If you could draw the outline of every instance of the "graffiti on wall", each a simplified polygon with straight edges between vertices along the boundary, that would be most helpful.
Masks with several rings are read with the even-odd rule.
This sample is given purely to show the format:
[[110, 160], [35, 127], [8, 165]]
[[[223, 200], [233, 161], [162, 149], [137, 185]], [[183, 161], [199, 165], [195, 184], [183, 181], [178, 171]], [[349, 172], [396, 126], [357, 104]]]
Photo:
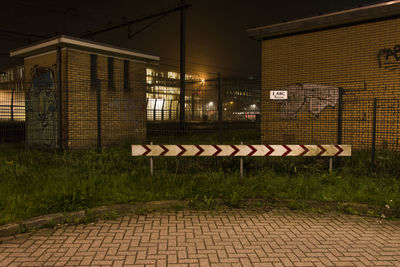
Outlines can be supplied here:
[[49, 147], [56, 145], [57, 133], [57, 102], [53, 70], [49, 68], [35, 66], [31, 71], [31, 84], [29, 90], [26, 95], [27, 131], [28, 142], [40, 145], [44, 145]]
[[396, 45], [392, 48], [386, 48], [379, 50], [377, 57], [379, 68], [387, 69], [393, 71], [399, 69], [400, 69], [400, 45]]
[[324, 109], [328, 107], [334, 107], [337, 105], [339, 96], [339, 87], [330, 86], [308, 83], [298, 83], [298, 84], [285, 87], [280, 89], [288, 92], [288, 100], [280, 101], [280, 113], [282, 119], [296, 119], [297, 114], [301, 110], [307, 110], [313, 115], [317, 118]]

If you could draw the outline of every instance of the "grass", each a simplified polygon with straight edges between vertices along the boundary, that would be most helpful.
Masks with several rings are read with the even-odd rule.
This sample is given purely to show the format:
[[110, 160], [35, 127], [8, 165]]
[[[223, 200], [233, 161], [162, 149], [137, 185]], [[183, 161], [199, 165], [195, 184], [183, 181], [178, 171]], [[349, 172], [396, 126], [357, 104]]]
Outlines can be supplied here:
[[[176, 199], [202, 203], [203, 207], [212, 207], [217, 199], [222, 199], [231, 206], [238, 207], [243, 199], [250, 198], [309, 200], [340, 202], [354, 202], [383, 206], [387, 205], [396, 216], [400, 216], [400, 156], [392, 152], [383, 152], [378, 154], [375, 168], [370, 167], [368, 151], [360, 151], [350, 158], [342, 158], [341, 163], [342, 169], [328, 173], [328, 158], [244, 158], [245, 176], [242, 180], [239, 174], [239, 159], [226, 157], [216, 158], [154, 158], [155, 175], [149, 175], [149, 158], [130, 157], [130, 145], [126, 144], [116, 148], [104, 149], [101, 153], [94, 150], [80, 151], [42, 151], [26, 148], [22, 145], [14, 145], [0, 144], [0, 224], [20, 221], [27, 218], [48, 213], [74, 211], [109, 204], [142, 202], [143, 201]], [[206, 143], [201, 140], [192, 140], [188, 137], [181, 137], [183, 143]], [[238, 143], [239, 138], [251, 144], [252, 135], [244, 135], [232, 142]], [[161, 137], [156, 143], [168, 142]], [[211, 135], [209, 142], [214, 142]]]

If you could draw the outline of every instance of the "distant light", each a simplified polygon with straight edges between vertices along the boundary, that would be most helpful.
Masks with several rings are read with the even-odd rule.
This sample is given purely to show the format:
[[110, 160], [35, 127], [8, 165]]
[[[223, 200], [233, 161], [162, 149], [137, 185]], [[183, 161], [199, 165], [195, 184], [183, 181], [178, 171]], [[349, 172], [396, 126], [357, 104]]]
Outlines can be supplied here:
[[0, 75], [3, 77], [7, 76], [6, 75], [6, 73], [4, 72], [0, 72]]
[[256, 108], [256, 104], [253, 104], [249, 107], [253, 108]]
[[209, 106], [213, 106], [214, 104], [212, 101], [208, 103]]
[[204, 83], [205, 81], [204, 77], [203, 79], [202, 77], [201, 82]]
[[229, 104], [232, 105], [234, 104], [234, 101], [230, 101]]

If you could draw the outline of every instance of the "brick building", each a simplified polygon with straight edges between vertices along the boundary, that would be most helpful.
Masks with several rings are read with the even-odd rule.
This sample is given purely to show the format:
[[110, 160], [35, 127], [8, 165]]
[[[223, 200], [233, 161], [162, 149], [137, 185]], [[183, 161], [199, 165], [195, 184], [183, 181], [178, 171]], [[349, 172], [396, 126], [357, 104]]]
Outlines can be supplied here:
[[144, 140], [146, 133], [146, 67], [149, 63], [159, 61], [159, 57], [136, 52], [131, 50], [66, 36], [60, 36], [9, 52], [11, 56], [24, 58], [26, 111], [26, 131], [25, 138], [27, 144], [55, 148], [61, 146], [67, 148], [84, 148], [98, 146], [107, 146], [119, 142], [124, 139], [135, 140]]
[[[339, 87], [343, 89], [342, 142], [360, 148], [370, 146], [372, 141], [373, 98], [377, 98], [378, 102], [376, 142], [398, 148], [400, 144], [399, 114], [400, 78], [400, 0], [388, 2], [302, 19], [250, 29], [246, 31], [251, 38], [260, 41], [262, 48], [262, 94], [261, 119], [262, 141], [268, 143], [336, 143], [338, 134]], [[288, 100], [278, 101], [269, 99], [271, 90], [283, 90], [288, 92]]]

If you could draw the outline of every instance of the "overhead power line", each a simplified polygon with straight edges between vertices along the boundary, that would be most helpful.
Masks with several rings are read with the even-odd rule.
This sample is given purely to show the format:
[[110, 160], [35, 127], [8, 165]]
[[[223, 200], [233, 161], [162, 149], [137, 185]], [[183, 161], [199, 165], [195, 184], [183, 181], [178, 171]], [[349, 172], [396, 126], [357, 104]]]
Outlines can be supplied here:
[[165, 14], [161, 16], [160, 16], [151, 22], [140, 29], [132, 33], [131, 33], [129, 28], [129, 32], [128, 39], [130, 39], [136, 35], [150, 27], [167, 16], [168, 14], [169, 13]]
[[102, 33], [106, 32], [126, 26], [129, 26], [136, 23], [146, 20], [154, 18], [168, 14], [172, 12], [180, 10], [183, 8], [187, 8], [191, 6], [193, 6], [189, 3], [181, 3], [179, 4], [162, 10], [148, 15], [146, 15], [126, 21], [113, 25], [102, 28], [101, 29], [85, 33], [79, 36], [81, 38], [89, 37]]
[[48, 36], [33, 34], [29, 33], [25, 33], [13, 31], [2, 29], [0, 29], [0, 32], [14, 35], [22, 36], [26, 37], [43, 38], [47, 38]]

